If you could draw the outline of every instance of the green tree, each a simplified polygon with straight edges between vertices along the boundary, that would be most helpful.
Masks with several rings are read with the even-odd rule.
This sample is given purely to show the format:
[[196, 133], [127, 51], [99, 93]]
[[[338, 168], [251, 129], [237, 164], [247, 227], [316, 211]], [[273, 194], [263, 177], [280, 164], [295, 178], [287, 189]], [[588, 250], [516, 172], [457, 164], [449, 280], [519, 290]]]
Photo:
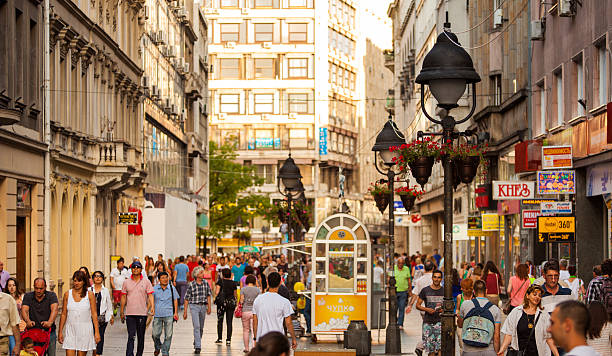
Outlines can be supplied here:
[[257, 176], [255, 167], [242, 165], [236, 161], [237, 155], [234, 144], [230, 142], [220, 145], [214, 142], [210, 142], [209, 179], [210, 183], [209, 198], [210, 225], [208, 230], [204, 230], [206, 235], [212, 237], [220, 237], [235, 227], [239, 216], [245, 226], [253, 217], [264, 215], [270, 209], [270, 198], [266, 195], [256, 194], [252, 188], [263, 184], [264, 179]]

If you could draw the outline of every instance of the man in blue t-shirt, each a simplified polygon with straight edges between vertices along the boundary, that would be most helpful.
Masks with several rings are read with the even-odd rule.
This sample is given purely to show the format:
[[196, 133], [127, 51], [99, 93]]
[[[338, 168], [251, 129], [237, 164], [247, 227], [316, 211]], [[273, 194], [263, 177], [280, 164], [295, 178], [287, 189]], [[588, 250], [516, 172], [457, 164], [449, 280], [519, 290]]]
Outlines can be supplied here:
[[436, 266], [439, 270], [441, 268], [440, 266], [440, 262], [442, 258], [443, 257], [439, 254], [438, 249], [434, 249], [433, 252], [433, 258], [434, 258], [436, 262]]
[[177, 291], [178, 290], [180, 298], [179, 299], [179, 305], [182, 309], [184, 302], [184, 298], [187, 288], [187, 276], [189, 272], [189, 267], [185, 263], [185, 257], [180, 255], [179, 259], [179, 263], [175, 265], [174, 272], [174, 280]]
[[550, 260], [544, 265], [543, 274], [545, 281], [542, 285], [543, 291], [541, 303], [543, 308], [548, 312], [552, 313], [558, 303], [568, 300], [576, 300], [577, 296], [573, 295], [571, 289], [562, 287], [559, 283], [560, 273], [559, 262], [554, 259]]
[[235, 260], [235, 264], [231, 269], [231, 271], [233, 275], [233, 280], [236, 282], [240, 282], [240, 279], [243, 277], [246, 265], [242, 263], [240, 257], [236, 257]]

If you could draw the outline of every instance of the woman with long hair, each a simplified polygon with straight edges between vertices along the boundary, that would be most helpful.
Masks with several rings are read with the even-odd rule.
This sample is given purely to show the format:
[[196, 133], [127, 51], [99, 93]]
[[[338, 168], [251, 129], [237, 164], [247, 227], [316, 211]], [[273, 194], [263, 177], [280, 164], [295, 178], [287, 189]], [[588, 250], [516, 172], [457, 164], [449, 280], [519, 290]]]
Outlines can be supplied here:
[[230, 270], [226, 268], [221, 270], [222, 278], [216, 283], [215, 292], [215, 302], [217, 305], [217, 328], [218, 338], [214, 343], [222, 343], [223, 321], [224, 317], [226, 318], [227, 330], [226, 344], [227, 346], [231, 345], [232, 327], [232, 322], [237, 301], [237, 283], [232, 280]]
[[91, 287], [89, 286], [93, 285], [93, 281], [91, 277], [90, 273], [87, 267], [85, 266], [81, 266], [78, 271], [82, 271], [85, 275], [87, 280], [87, 283], [86, 288]]
[[94, 295], [96, 302], [96, 309], [98, 321], [98, 325], [100, 337], [100, 341], [97, 343], [96, 348], [93, 352], [93, 356], [101, 355], [103, 354], [104, 342], [104, 336], [106, 328], [109, 322], [112, 326], [114, 324], [113, 305], [109, 290], [104, 285], [105, 277], [102, 271], [95, 271], [92, 276], [94, 283], [89, 289]]
[[87, 352], [96, 349], [96, 344], [101, 341], [97, 316], [96, 303], [95, 297], [93, 292], [89, 291], [87, 285], [88, 281], [84, 272], [79, 270], [74, 273], [72, 278], [73, 288], [64, 293], [62, 313], [58, 330], [58, 342], [62, 344], [67, 356], [85, 356]]
[[148, 257], [144, 260], [146, 261], [145, 268], [145, 272], [148, 278], [153, 285], [154, 279], [156, 272], [156, 265], [152, 257]]
[[493, 261], [489, 260], [486, 264], [481, 277], [481, 280], [485, 281], [486, 286], [487, 288], [486, 295], [490, 302], [495, 305], [499, 306], [500, 299], [499, 295], [503, 287], [503, 280], [499, 271]]
[[[24, 292], [20, 288], [17, 279], [10, 277], [7, 281], [3, 292], [12, 296], [16, 303], [18, 311], [18, 315], [21, 316], [21, 310], [23, 299]], [[12, 351], [16, 344], [15, 336], [11, 335], [9, 337], [9, 355], [12, 355]], [[25, 322], [20, 321], [19, 327], [22, 332], [25, 328]]]
[[[468, 278], [462, 280], [460, 284], [462, 292], [455, 298], [455, 314], [459, 316], [460, 309], [463, 302], [470, 300], [474, 297], [473, 291], [473, 287], [474, 281]], [[458, 335], [459, 346], [462, 350], [463, 344], [461, 338], [461, 328], [458, 328], [456, 335]]]
[[203, 262], [204, 274], [204, 280], [208, 283], [211, 288], [212, 291], [213, 287], [213, 274], [211, 270], [210, 265], [207, 261]]
[[519, 264], [515, 269], [516, 274], [510, 277], [509, 284], [507, 288], [507, 291], [510, 297], [510, 302], [508, 310], [504, 311], [508, 313], [513, 309], [518, 306], [523, 302], [525, 294], [528, 288], [531, 284], [528, 273], [528, 266], [525, 264]]
[[591, 318], [590, 326], [587, 332], [587, 344], [597, 351], [602, 356], [612, 356], [612, 323], [609, 319], [609, 316], [604, 305], [600, 301], [591, 302], [588, 306], [587, 305], [590, 315], [590, 320]]
[[550, 323], [550, 315], [544, 311], [541, 303], [542, 291], [541, 287], [537, 285], [531, 285], [528, 288], [523, 299], [523, 303], [512, 310], [501, 328], [501, 333], [505, 335], [502, 344], [497, 354], [500, 356], [505, 355], [505, 351], [510, 347], [515, 350], [522, 351], [524, 356], [550, 355], [552, 350], [553, 356], [559, 356], [558, 350], [555, 346], [550, 334], [548, 334], [547, 329]]
[[247, 275], [245, 280], [246, 284], [241, 290], [240, 297], [240, 305], [242, 305], [242, 314], [241, 318], [242, 322], [243, 330], [244, 352], [247, 353], [250, 349], [250, 342], [254, 334], [252, 330], [253, 310], [253, 303], [256, 297], [261, 293], [260, 289], [256, 286], [257, 278], [252, 274]]
[[482, 276], [482, 269], [479, 265], [475, 266], [469, 278], [474, 282], [477, 280], [480, 280]]
[[453, 298], [455, 298], [462, 293], [462, 289], [461, 288], [459, 274], [456, 268], [452, 268], [452, 290]]
[[247, 356], [289, 356], [290, 354], [291, 345], [287, 337], [283, 334], [277, 331], [273, 331], [264, 335], [260, 337], [255, 346], [250, 352]]
[[164, 272], [168, 273], [165, 262], [162, 260], [163, 261], [159, 261], [155, 262], [153, 277], [153, 285], [159, 284], [159, 280], [158, 277], [159, 273]]
[[411, 276], [413, 276], [412, 283], [413, 287], [415, 284], [417, 279], [419, 279], [424, 273], [424, 266], [420, 257], [416, 257], [415, 260], [415, 264], [411, 272]]

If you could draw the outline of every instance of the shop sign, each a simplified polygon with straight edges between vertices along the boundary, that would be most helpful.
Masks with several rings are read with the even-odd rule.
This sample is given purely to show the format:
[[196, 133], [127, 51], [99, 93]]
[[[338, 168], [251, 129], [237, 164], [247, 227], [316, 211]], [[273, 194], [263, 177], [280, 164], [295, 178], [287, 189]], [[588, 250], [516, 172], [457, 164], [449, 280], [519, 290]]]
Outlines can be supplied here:
[[314, 309], [314, 332], [330, 332], [345, 331], [348, 327], [350, 320], [361, 320], [365, 321], [366, 325], [369, 323], [368, 318], [368, 307], [367, 309], [368, 295], [317, 295], [313, 297]]
[[[469, 236], [467, 232], [467, 224], [453, 224], [452, 235], [453, 237], [453, 241], [458, 241], [469, 240]], [[444, 241], [444, 224], [442, 224], [441, 227], [441, 241]]]
[[537, 190], [538, 194], [575, 194], [575, 171], [571, 170], [567, 170], [563, 171], [538, 171], [537, 178]]
[[612, 163], [606, 163], [589, 167], [587, 170], [587, 185], [586, 196], [593, 196], [605, 194], [612, 193]]
[[525, 229], [533, 229], [537, 228], [538, 217], [542, 214], [540, 210], [523, 210], [522, 213], [522, 228]]
[[546, 202], [553, 202], [556, 200], [546, 199], [533, 199], [529, 200], [522, 200], [521, 203], [522, 206], [529, 205], [533, 205], [540, 206], [541, 203]]
[[542, 146], [542, 169], [564, 169], [573, 167], [572, 156], [572, 145], [566, 146]]
[[[499, 215], [494, 213], [484, 213], [486, 214], [482, 214], [482, 231], [498, 231], [503, 230], [504, 226], [504, 220], [499, 218]], [[501, 224], [500, 222], [501, 219]]]
[[319, 129], [319, 155], [327, 155], [328, 153], [327, 145], [328, 137], [328, 128], [324, 127], [320, 128]]
[[472, 236], [476, 237], [485, 236], [492, 236], [494, 232], [488, 231], [483, 231], [482, 228], [482, 217], [480, 216], [471, 216], [473, 217], [468, 217], [467, 229], [467, 233], [468, 237], [472, 237]]
[[534, 181], [493, 181], [493, 200], [513, 200], [534, 199]]
[[540, 209], [543, 214], [572, 214], [572, 202], [568, 201], [560, 202], [556, 201], [554, 202], [544, 202], [540, 204]]
[[575, 242], [575, 217], [573, 216], [558, 217], [558, 216], [553, 217], [549, 216], [540, 216], [538, 219], [538, 238], [539, 242]]
[[520, 211], [520, 202], [517, 200], [508, 200], [506, 201], [502, 201], [498, 202], [497, 207], [497, 211], [498, 215], [509, 215], [518, 214]]
[[397, 216], [396, 214], [395, 219], [395, 225], [397, 226], [410, 227], [420, 226], [421, 224], [421, 219], [422, 221], [420, 214], [404, 214]]
[[138, 212], [119, 212], [118, 215], [118, 224], [133, 225], [138, 225]]

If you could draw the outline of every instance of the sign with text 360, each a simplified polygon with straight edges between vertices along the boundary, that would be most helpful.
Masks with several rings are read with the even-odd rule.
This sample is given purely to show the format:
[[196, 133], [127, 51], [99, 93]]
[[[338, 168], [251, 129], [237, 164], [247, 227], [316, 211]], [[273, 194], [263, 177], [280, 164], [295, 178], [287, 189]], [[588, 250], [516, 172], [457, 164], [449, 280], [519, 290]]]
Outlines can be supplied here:
[[134, 225], [138, 225], [138, 213], [136, 212], [119, 212], [118, 214], [118, 218], [117, 223], [119, 224]]
[[514, 200], [533, 199], [534, 197], [535, 185], [533, 181], [493, 181], [493, 200]]

